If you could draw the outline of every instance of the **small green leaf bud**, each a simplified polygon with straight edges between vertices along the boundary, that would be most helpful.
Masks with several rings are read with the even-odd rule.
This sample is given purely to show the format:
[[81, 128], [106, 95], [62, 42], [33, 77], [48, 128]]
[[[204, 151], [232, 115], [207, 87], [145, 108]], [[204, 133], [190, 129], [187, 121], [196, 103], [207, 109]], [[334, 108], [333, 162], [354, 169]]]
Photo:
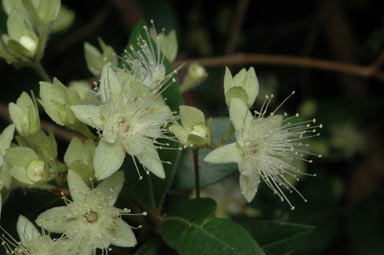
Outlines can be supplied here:
[[36, 133], [40, 130], [40, 121], [37, 106], [36, 104], [26, 92], [23, 92], [19, 98], [17, 99], [16, 103], [9, 103], [9, 112], [10, 116], [18, 131], [22, 136], [30, 136]]

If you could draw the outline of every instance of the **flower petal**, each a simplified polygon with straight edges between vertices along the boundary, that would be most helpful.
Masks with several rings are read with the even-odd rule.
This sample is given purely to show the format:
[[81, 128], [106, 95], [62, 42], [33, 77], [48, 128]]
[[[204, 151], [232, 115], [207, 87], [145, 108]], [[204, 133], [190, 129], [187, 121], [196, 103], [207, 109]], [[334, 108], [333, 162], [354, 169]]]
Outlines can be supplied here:
[[108, 177], [118, 170], [122, 164], [125, 156], [125, 152], [122, 145], [118, 142], [114, 143], [110, 143], [106, 142], [102, 138], [96, 148], [94, 157], [94, 161], [95, 175], [98, 180], [104, 179]]
[[31, 185], [34, 183], [28, 178], [27, 173], [27, 169], [23, 167], [15, 166], [11, 168], [10, 171], [11, 176], [17, 180], [25, 184], [29, 184]]
[[26, 218], [24, 216], [20, 215], [17, 222], [17, 231], [20, 239], [22, 243], [26, 243], [27, 241], [39, 238], [41, 236], [37, 229], [33, 224], [33, 223]]
[[247, 202], [251, 202], [256, 194], [257, 190], [260, 180], [260, 175], [258, 174], [248, 176], [240, 174], [239, 180], [240, 182], [240, 187], [242, 195], [244, 196], [247, 201]]
[[165, 178], [165, 174], [163, 166], [158, 154], [157, 150], [155, 149], [154, 145], [148, 142], [144, 148], [144, 151], [139, 155], [137, 157], [143, 166], [154, 174], [160, 178], [164, 179]]
[[181, 106], [180, 107], [180, 117], [182, 124], [182, 126], [186, 129], [187, 133], [191, 131], [194, 125], [198, 125], [205, 124], [205, 120], [204, 113], [195, 107], [183, 105]]
[[74, 201], [81, 201], [83, 198], [84, 200], [85, 195], [88, 194], [90, 189], [80, 176], [75, 172], [71, 170], [69, 170], [68, 173], [68, 184], [70, 193], [73, 200]]
[[102, 73], [100, 81], [100, 88], [101, 98], [104, 103], [107, 99], [119, 97], [122, 91], [122, 86], [117, 75], [116, 74], [109, 65], [105, 65], [102, 71]]
[[242, 130], [246, 127], [248, 127], [252, 123], [253, 117], [246, 104], [241, 100], [237, 98], [233, 98], [231, 102], [229, 110], [230, 114], [230, 119], [236, 131], [241, 130]]
[[249, 130], [252, 123], [253, 117], [247, 106], [242, 100], [237, 98], [233, 98], [230, 104], [229, 110], [230, 114], [230, 119], [235, 129], [236, 133], [236, 139], [238, 143], [242, 146], [244, 145], [244, 134]]
[[188, 134], [182, 126], [178, 124], [175, 124], [170, 127], [171, 132], [176, 136], [178, 140], [182, 142], [184, 144], [188, 144], [187, 138]]
[[248, 95], [248, 105], [249, 107], [253, 105], [255, 101], [255, 100], [259, 93], [259, 85], [257, 77], [253, 67], [251, 67], [248, 71], [245, 78], [243, 86]]
[[116, 218], [116, 227], [111, 229], [108, 229], [105, 233], [106, 237], [108, 238], [112, 245], [114, 245], [122, 247], [134, 247], [137, 243], [136, 237], [135, 236], [130, 226], [124, 221], [120, 218]]
[[92, 127], [97, 128], [101, 128], [105, 125], [104, 124], [103, 118], [100, 112], [100, 106], [96, 105], [74, 105], [76, 106], [71, 106], [71, 109], [78, 120]]
[[232, 143], [230, 144], [224, 145], [210, 152], [204, 159], [205, 162], [217, 164], [218, 163], [232, 163], [232, 162], [236, 163], [240, 162], [242, 153], [241, 147], [239, 147], [237, 143]]
[[227, 67], [226, 67], [224, 79], [224, 94], [227, 94], [228, 90], [234, 86], [234, 84], [233, 80], [232, 75], [229, 68]]
[[55, 207], [47, 210], [42, 213], [37, 217], [36, 222], [37, 225], [45, 229], [50, 232], [55, 233], [63, 233], [65, 232], [68, 225], [67, 219], [70, 214], [68, 207], [64, 206], [59, 206], [61, 207]]
[[101, 184], [98, 185], [96, 189], [109, 199], [109, 205], [113, 206], [115, 203], [124, 183], [124, 173], [123, 171], [119, 171], [114, 174], [108, 178], [104, 180]]
[[[15, 127], [14, 123], [5, 128], [3, 131], [0, 136], [0, 156], [4, 156], [5, 152], [5, 150], [9, 148], [14, 135]], [[1, 163], [0, 165], [1, 167]]]

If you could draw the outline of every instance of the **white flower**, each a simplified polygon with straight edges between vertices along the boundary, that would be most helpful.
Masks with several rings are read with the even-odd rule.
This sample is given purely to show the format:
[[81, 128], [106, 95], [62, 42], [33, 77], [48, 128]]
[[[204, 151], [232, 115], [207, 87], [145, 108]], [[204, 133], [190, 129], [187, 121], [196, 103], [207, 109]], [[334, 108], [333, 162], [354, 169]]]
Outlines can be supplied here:
[[260, 111], [255, 114], [258, 115], [254, 118], [245, 103], [241, 99], [233, 98], [229, 107], [230, 114], [230, 119], [235, 129], [236, 138], [236, 142], [218, 148], [208, 154], [204, 160], [210, 163], [226, 163], [233, 162], [238, 163], [240, 174], [240, 186], [242, 193], [248, 202], [252, 201], [257, 191], [261, 178], [282, 200], [287, 200], [292, 210], [294, 208], [281, 188], [286, 188], [291, 192], [293, 190], [302, 196], [298, 190], [287, 180], [286, 176], [291, 176], [297, 179], [297, 174], [304, 174], [289, 162], [295, 159], [311, 162], [313, 161], [305, 159], [305, 155], [315, 155], [307, 151], [307, 145], [301, 141], [313, 136], [319, 136], [315, 129], [323, 126], [311, 126], [311, 123], [315, 123], [316, 120], [300, 122], [289, 122], [296, 116], [284, 119], [283, 115], [275, 115], [275, 111], [268, 117], [264, 117], [270, 101], [269, 98]]
[[32, 223], [28, 219], [21, 215], [20, 215], [18, 219], [17, 226], [17, 231], [20, 239], [20, 243], [15, 240], [8, 234], [8, 237], [4, 235], [1, 237], [2, 241], [2, 244], [6, 251], [6, 254], [25, 255], [66, 255], [75, 254], [68, 244], [67, 240], [62, 238], [53, 240], [45, 233], [41, 234]]
[[128, 214], [129, 210], [125, 209], [123, 210], [113, 207], [122, 188], [124, 180], [124, 176], [123, 172], [118, 172], [98, 185], [96, 189], [89, 189], [80, 176], [71, 170], [69, 170], [68, 177], [68, 185], [73, 201], [67, 201], [67, 206], [56, 207], [48, 210], [39, 215], [36, 221], [38, 225], [47, 230], [54, 233], [63, 233], [74, 246], [79, 248], [79, 255], [95, 254], [97, 248], [108, 252], [110, 244], [123, 247], [132, 247], [136, 245], [136, 239], [130, 226], [119, 217], [123, 214]]
[[[146, 38], [139, 37], [135, 45], [130, 45], [129, 47], [130, 51], [125, 52], [127, 55], [125, 59], [124, 59], [130, 70], [129, 71], [141, 81], [145, 85], [151, 89], [154, 89], [161, 85], [168, 80], [170, 76], [166, 74], [166, 68], [164, 64], [164, 60], [165, 56], [163, 52], [161, 52], [162, 46], [161, 42], [161, 38], [157, 35], [156, 30], [153, 30], [153, 34], [152, 39], [149, 33], [147, 26], [143, 26], [146, 34]], [[154, 22], [151, 20], [152, 26]]]
[[105, 66], [102, 73], [99, 92], [101, 99], [101, 105], [79, 105], [71, 107], [75, 115], [80, 121], [97, 129], [101, 135], [101, 139], [95, 151], [94, 161], [95, 175], [97, 179], [104, 179], [117, 171], [122, 164], [126, 153], [137, 158], [146, 170], [147, 174], [150, 171], [160, 178], [165, 178], [163, 166], [156, 149], [156, 139], [161, 138], [166, 138], [165, 134], [168, 130], [165, 126], [174, 120], [172, 113], [162, 100], [159, 90], [149, 91], [149, 89], [140, 83], [133, 77], [125, 73], [120, 73], [120, 78], [109, 66]]
[[12, 124], [8, 126], [8, 127], [4, 129], [0, 136], [0, 191], [1, 191], [3, 187], [9, 188], [10, 182], [10, 177], [8, 172], [7, 169], [4, 158], [6, 153], [6, 150], [10, 148], [11, 142], [13, 138], [15, 129], [15, 125], [13, 124]]
[[13, 139], [15, 129], [15, 125], [11, 123], [7, 128], [6, 127], [0, 135], [0, 213], [1, 215], [2, 203], [2, 197], [1, 192], [4, 187], [9, 188], [11, 182], [11, 178], [7, 164], [6, 164], [4, 159], [6, 152], [6, 150], [10, 147], [12, 139]]

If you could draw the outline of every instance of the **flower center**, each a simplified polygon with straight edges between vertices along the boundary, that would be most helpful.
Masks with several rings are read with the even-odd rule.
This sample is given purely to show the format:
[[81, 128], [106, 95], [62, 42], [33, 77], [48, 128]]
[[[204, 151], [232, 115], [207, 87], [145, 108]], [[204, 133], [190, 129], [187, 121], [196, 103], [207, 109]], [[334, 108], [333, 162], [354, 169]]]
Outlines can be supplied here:
[[92, 210], [92, 211], [87, 212], [84, 216], [86, 220], [90, 223], [93, 223], [97, 221], [98, 220], [98, 216], [97, 212]]

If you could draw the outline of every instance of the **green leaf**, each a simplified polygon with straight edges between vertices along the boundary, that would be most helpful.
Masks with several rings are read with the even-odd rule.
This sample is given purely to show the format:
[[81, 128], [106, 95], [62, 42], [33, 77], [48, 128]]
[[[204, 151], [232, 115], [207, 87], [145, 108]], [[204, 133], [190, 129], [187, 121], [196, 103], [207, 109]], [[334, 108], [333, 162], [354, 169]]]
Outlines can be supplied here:
[[[139, 181], [139, 177], [135, 169], [135, 163], [128, 157], [126, 157], [126, 161], [123, 166], [126, 174], [126, 178], [128, 185], [137, 196], [144, 201], [145, 205], [157, 212], [161, 210], [163, 202], [167, 193], [171, 186], [181, 154], [181, 150], [170, 150], [164, 149], [159, 151], [160, 160], [172, 162], [169, 164], [163, 164], [166, 177], [165, 179], [161, 179], [155, 176], [146, 176], [141, 166], [137, 166], [143, 175], [144, 173], [143, 180]], [[176, 76], [174, 81], [167, 87], [163, 93], [163, 98], [167, 98], [166, 102], [172, 111], [178, 111], [181, 104], [183, 104], [183, 99], [179, 90], [179, 82]], [[144, 39], [148, 39], [146, 32], [143, 27], [146, 23], [142, 20], [139, 20], [133, 30], [128, 44], [133, 46], [134, 48], [138, 47], [136, 43], [139, 37]], [[179, 148], [179, 143], [172, 141], [164, 141], [160, 140], [160, 142], [170, 143], [169, 148]], [[169, 62], [164, 58], [164, 63], [167, 73], [171, 73], [173, 71]], [[125, 54], [123, 53], [122, 59], [126, 58], [126, 52], [131, 51], [127, 45]], [[149, 186], [152, 185], [153, 191], [151, 193]], [[119, 66], [124, 66], [124, 61], [122, 61]], [[151, 41], [152, 45], [156, 49], [155, 43]]]
[[244, 227], [258, 243], [262, 248], [267, 255], [287, 255], [292, 253], [299, 243], [311, 233], [315, 230], [314, 226], [281, 222], [273, 221], [267, 221], [254, 220], [248, 221], [242, 224]]
[[161, 226], [161, 231], [164, 241], [169, 245], [177, 250], [178, 254], [185, 255], [210, 255], [214, 254], [227, 255], [231, 254], [254, 255], [264, 255], [264, 253], [256, 242], [242, 226], [232, 221], [213, 217], [216, 209], [216, 204], [213, 200], [205, 198], [206, 199], [196, 199], [183, 201], [173, 212], [170, 216], [165, 219]]
[[[205, 148], [199, 150], [200, 172], [200, 185], [201, 187], [209, 185], [217, 182], [227, 177], [237, 171], [238, 167], [236, 163], [224, 164], [212, 164], [204, 162], [203, 160], [207, 154], [211, 151], [211, 149]], [[183, 189], [190, 188], [194, 188], [194, 169], [192, 153], [192, 149], [188, 149], [183, 151], [178, 169], [173, 186], [177, 188]], [[226, 133], [230, 126], [230, 122], [228, 118], [213, 118], [212, 129], [212, 142], [217, 143]], [[230, 143], [235, 141], [234, 135], [232, 135], [227, 143]]]

